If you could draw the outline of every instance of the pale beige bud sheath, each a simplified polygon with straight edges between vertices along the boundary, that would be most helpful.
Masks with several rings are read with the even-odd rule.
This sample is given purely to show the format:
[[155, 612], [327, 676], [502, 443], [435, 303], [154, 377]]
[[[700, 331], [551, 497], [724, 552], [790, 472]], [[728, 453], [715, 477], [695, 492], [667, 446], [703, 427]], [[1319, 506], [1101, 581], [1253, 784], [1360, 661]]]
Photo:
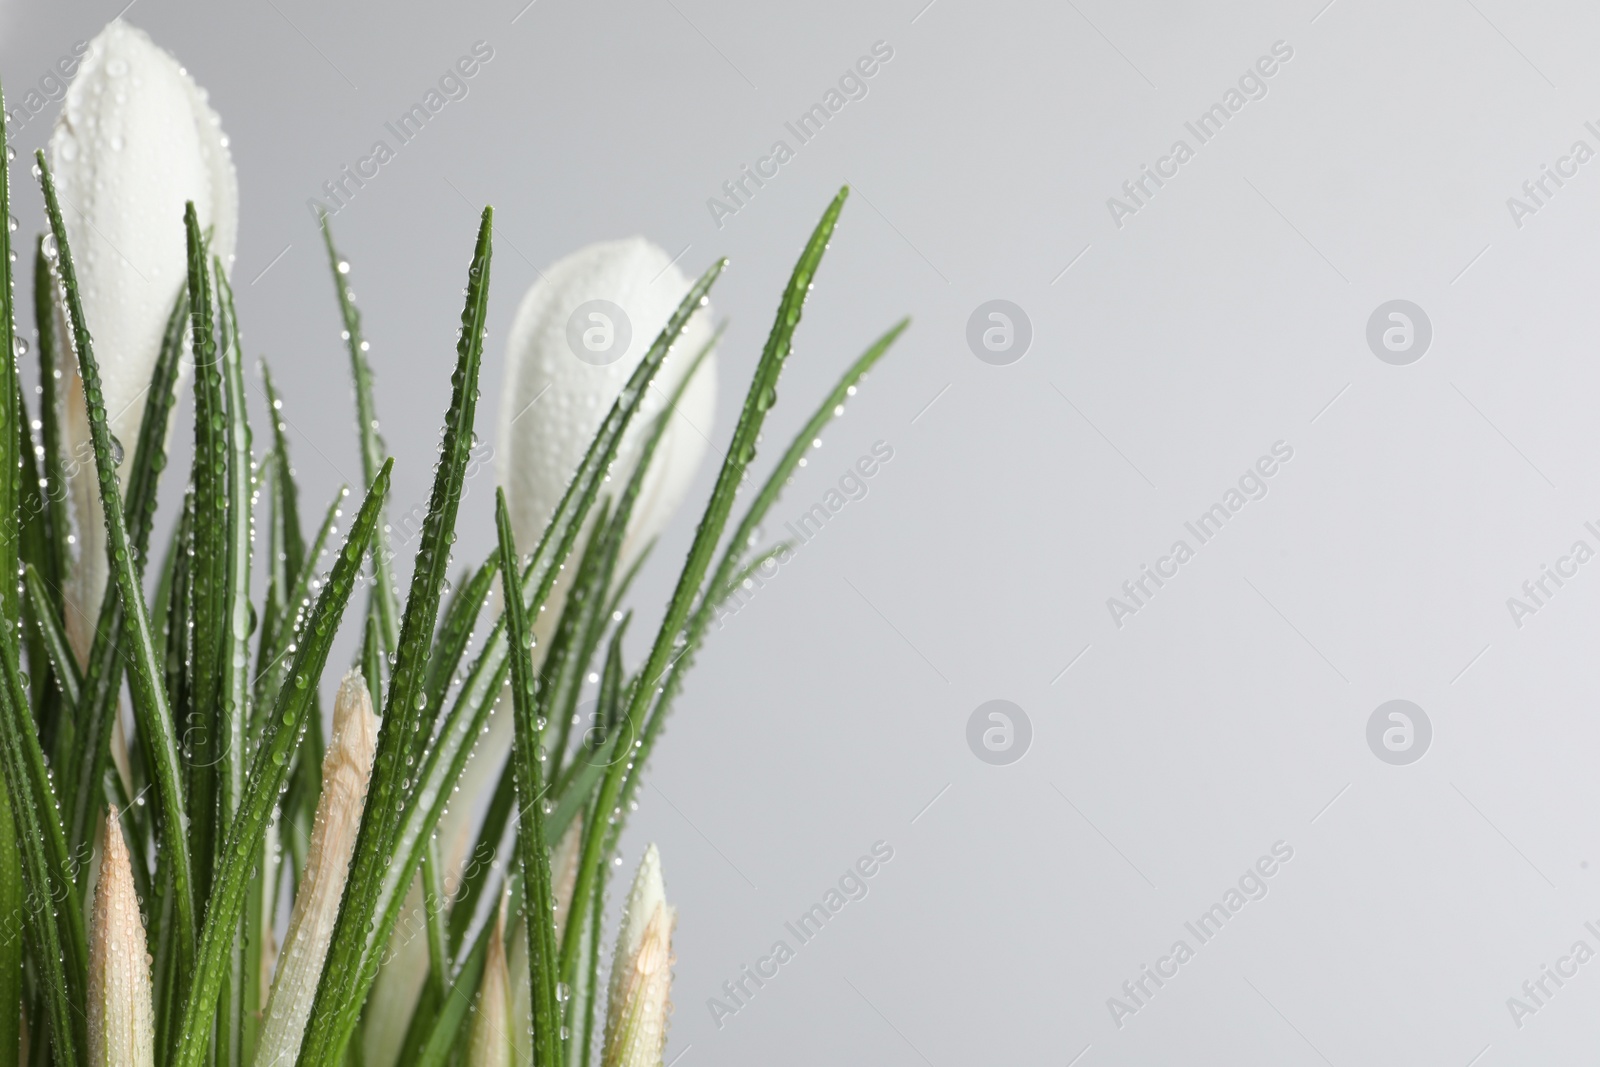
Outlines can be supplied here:
[[130, 857], [119, 826], [117, 809], [113, 805], [107, 814], [100, 872], [95, 891], [92, 921], [88, 982], [88, 1067], [154, 1067], [152, 993], [145, 934], [134, 885]]
[[629, 895], [613, 962], [601, 1067], [662, 1067], [669, 1011], [672, 962], [671, 937], [676, 918], [676, 910], [666, 903], [658, 850], [653, 843], [645, 852]]
[[493, 925], [467, 1049], [466, 1067], [511, 1067], [514, 1062], [513, 1053], [511, 976], [508, 967], [505, 943], [505, 906], [503, 902]]
[[255, 1067], [291, 1067], [296, 1062], [331, 938], [358, 833], [375, 752], [377, 725], [368, 690], [359, 672], [351, 670], [341, 682], [334, 709], [333, 734], [322, 765], [322, 787], [307, 856], [263, 1022]]

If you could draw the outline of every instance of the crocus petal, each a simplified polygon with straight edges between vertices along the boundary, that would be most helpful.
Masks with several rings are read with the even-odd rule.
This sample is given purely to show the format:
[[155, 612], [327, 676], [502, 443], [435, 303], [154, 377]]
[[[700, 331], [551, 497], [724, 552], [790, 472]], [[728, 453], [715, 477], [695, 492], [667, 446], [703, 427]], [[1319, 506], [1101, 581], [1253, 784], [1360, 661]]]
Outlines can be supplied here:
[[[498, 468], [519, 545], [535, 546], [611, 405], [681, 300], [691, 283], [662, 249], [641, 237], [589, 245], [551, 266], [524, 296], [511, 327], [497, 447]], [[690, 383], [656, 453], [629, 526], [624, 563], [658, 533], [682, 499], [704, 453], [715, 407], [715, 355], [710, 355]], [[612, 485], [620, 488], [638, 463], [640, 443], [695, 356], [712, 336], [709, 306], [692, 317], [625, 436], [612, 472]], [[620, 346], [624, 323], [596, 301], [607, 302], [622, 310], [629, 338], [625, 351], [599, 356], [584, 349], [584, 333]], [[560, 603], [552, 603], [544, 616], [556, 615]]]
[[88, 979], [88, 1067], [153, 1067], [153, 1015], [151, 983], [145, 934], [134, 884], [130, 859], [113, 805], [107, 816], [99, 877], [95, 888]]
[[666, 903], [658, 851], [652, 843], [641, 862], [628, 899], [614, 959], [601, 1067], [660, 1067], [663, 1061], [669, 1012], [672, 957], [671, 937], [676, 918], [676, 910]]
[[[48, 149], [74, 255], [87, 322], [94, 338], [110, 432], [130, 450], [135, 445], [147, 387], [174, 300], [186, 280], [186, 243], [182, 223], [185, 201], [194, 200], [202, 228], [212, 230], [211, 251], [229, 265], [234, 255], [238, 213], [237, 180], [219, 120], [200, 89], [176, 59], [131, 25], [115, 19], [95, 38], [67, 94]], [[105, 536], [77, 359], [64, 339], [57, 357], [64, 382], [63, 443], [80, 556], [68, 588], [67, 632], [80, 659], [86, 656], [106, 579]]]
[[377, 721], [366, 686], [359, 672], [352, 669], [342, 681], [335, 703], [332, 738], [322, 766], [322, 787], [307, 856], [263, 1022], [256, 1062], [257, 1067], [290, 1067], [297, 1058], [333, 930], [358, 832], [376, 747]]
[[466, 1061], [467, 1067], [510, 1067], [514, 1061], [511, 1028], [511, 979], [508, 967], [504, 935], [504, 914], [496, 918], [491, 934], [468, 1043]]

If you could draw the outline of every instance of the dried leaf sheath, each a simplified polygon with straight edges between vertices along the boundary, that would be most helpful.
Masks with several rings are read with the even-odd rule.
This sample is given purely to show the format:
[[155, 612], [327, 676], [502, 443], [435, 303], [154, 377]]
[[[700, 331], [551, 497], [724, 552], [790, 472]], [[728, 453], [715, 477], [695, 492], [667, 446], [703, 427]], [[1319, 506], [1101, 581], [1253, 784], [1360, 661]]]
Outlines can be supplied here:
[[359, 828], [376, 746], [377, 721], [366, 685], [358, 671], [350, 671], [341, 683], [334, 709], [333, 736], [322, 765], [322, 793], [317, 808], [305, 869], [301, 876], [268, 1005], [256, 1062], [257, 1067], [290, 1067], [298, 1053], [335, 922]]
[[154, 1067], [154, 1029], [149, 957], [129, 855], [118, 821], [118, 811], [112, 806], [106, 820], [100, 874], [96, 885], [91, 932], [88, 983], [88, 1067]]
[[511, 1067], [516, 1060], [513, 1055], [511, 982], [504, 939], [504, 909], [493, 923], [483, 977], [474, 1009], [475, 1013], [470, 1034], [466, 1059], [466, 1067]]

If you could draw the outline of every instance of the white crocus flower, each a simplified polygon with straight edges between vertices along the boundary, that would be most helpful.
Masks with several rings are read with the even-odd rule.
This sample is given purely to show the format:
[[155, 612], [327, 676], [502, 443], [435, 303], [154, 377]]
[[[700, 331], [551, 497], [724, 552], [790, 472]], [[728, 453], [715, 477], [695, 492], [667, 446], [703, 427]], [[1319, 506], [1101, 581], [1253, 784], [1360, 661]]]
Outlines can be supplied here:
[[154, 1067], [154, 1043], [152, 993], [145, 933], [133, 880], [130, 858], [118, 821], [117, 808], [110, 807], [105, 825], [99, 876], [95, 889], [90, 934], [87, 1026], [89, 1067]]
[[[553, 264], [525, 294], [511, 326], [497, 444], [497, 464], [518, 544], [533, 550], [611, 405], [691, 285], [663, 249], [639, 237], [589, 245]], [[631, 520], [621, 567], [660, 531], [685, 494], [704, 453], [710, 433], [716, 393], [715, 355], [710, 355], [690, 383], [660, 442]], [[623, 440], [611, 473], [611, 487], [619, 491], [637, 464], [642, 441], [695, 356], [712, 337], [709, 306], [693, 316], [662, 367]], [[560, 606], [552, 603], [545, 616], [554, 615]]]
[[630, 891], [613, 962], [601, 1067], [661, 1067], [666, 1039], [672, 964], [671, 937], [676, 918], [676, 910], [666, 903], [658, 850], [653, 843], [645, 853]]
[[[173, 56], [154, 44], [145, 33], [118, 19], [97, 35], [69, 91], [49, 144], [50, 159], [75, 260], [85, 314], [94, 339], [111, 433], [131, 452], [136, 442], [147, 388], [172, 306], [186, 279], [185, 201], [194, 201], [202, 229], [211, 231], [211, 252], [232, 264], [238, 223], [237, 180], [220, 122], [202, 90]], [[67, 589], [67, 630], [77, 656], [86, 658], [107, 577], [104, 529], [82, 387], [66, 328], [59, 328], [64, 458], [79, 544], [78, 561]]]
[[255, 1067], [290, 1067], [297, 1058], [332, 935], [359, 829], [375, 753], [378, 724], [364, 680], [354, 669], [341, 682], [334, 709], [332, 737], [322, 765], [322, 787], [304, 869], [301, 876], [261, 1032]]
[[[524, 296], [511, 326], [496, 448], [497, 477], [505, 489], [517, 544], [534, 549], [611, 405], [690, 287], [690, 282], [665, 251], [642, 237], [593, 244], [564, 258], [546, 270]], [[716, 401], [715, 354], [710, 354], [688, 384], [656, 450], [631, 517], [618, 565], [619, 576], [667, 522], [687, 491], [706, 448]], [[447, 889], [454, 882], [476, 832], [475, 820], [510, 747], [513, 722], [507, 695], [477, 745], [438, 831]], [[638, 464], [642, 442], [694, 359], [713, 336], [709, 304], [692, 317], [662, 367], [618, 449], [608, 488], [619, 493]], [[418, 937], [402, 947], [381, 971], [368, 1008], [385, 1018], [405, 1018], [421, 993], [426, 947]], [[532, 624], [539, 657], [547, 646], [565, 600], [570, 563]], [[367, 1067], [393, 1067], [403, 1034], [390, 1027], [368, 1028], [365, 1048]], [[409, 913], [420, 910], [421, 892], [414, 886], [406, 906]]]

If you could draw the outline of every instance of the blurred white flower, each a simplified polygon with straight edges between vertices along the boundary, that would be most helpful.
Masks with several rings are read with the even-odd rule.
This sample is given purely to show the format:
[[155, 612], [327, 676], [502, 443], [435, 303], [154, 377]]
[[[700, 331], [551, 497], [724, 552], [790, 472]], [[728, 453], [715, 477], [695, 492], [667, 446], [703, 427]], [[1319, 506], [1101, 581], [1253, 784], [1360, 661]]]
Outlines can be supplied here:
[[[518, 545], [533, 550], [612, 403], [688, 290], [690, 282], [659, 246], [637, 237], [591, 245], [566, 257], [549, 268], [524, 296], [511, 326], [497, 446], [497, 461]], [[715, 355], [710, 355], [690, 383], [662, 438], [630, 522], [619, 571], [665, 524], [689, 487], [707, 445], [716, 399]], [[619, 492], [637, 464], [641, 442], [695, 356], [713, 335], [709, 305], [692, 316], [624, 437], [612, 472], [611, 488]], [[561, 604], [552, 602], [543, 616], [555, 616]]]
[[[98, 34], [67, 94], [49, 144], [50, 159], [75, 260], [87, 323], [94, 338], [110, 431], [131, 453], [144, 409], [144, 396], [173, 303], [186, 280], [185, 201], [194, 200], [202, 228], [211, 230], [211, 252], [232, 264], [238, 223], [237, 180], [220, 122], [205, 95], [176, 59], [139, 30], [118, 19]], [[57, 328], [62, 341], [56, 357], [63, 381], [63, 446], [78, 541], [78, 561], [66, 590], [69, 606], [65, 623], [77, 656], [86, 658], [107, 576], [104, 530], [81, 382], [65, 328]]]
[[88, 1067], [154, 1067], [152, 991], [145, 933], [133, 880], [130, 858], [118, 821], [118, 810], [112, 805], [105, 821], [99, 876], [96, 883], [90, 933], [90, 952], [88, 982]]
[[613, 962], [601, 1065], [605, 1067], [661, 1067], [666, 1039], [673, 957], [670, 943], [677, 912], [666, 902], [657, 847], [651, 843], [642, 860], [628, 898]]
[[255, 1061], [257, 1067], [290, 1067], [296, 1061], [329, 946], [356, 842], [375, 753], [378, 723], [365, 682], [357, 670], [347, 673], [337, 693], [333, 716], [333, 734], [322, 764], [322, 788], [305, 862], [266, 1011]]

